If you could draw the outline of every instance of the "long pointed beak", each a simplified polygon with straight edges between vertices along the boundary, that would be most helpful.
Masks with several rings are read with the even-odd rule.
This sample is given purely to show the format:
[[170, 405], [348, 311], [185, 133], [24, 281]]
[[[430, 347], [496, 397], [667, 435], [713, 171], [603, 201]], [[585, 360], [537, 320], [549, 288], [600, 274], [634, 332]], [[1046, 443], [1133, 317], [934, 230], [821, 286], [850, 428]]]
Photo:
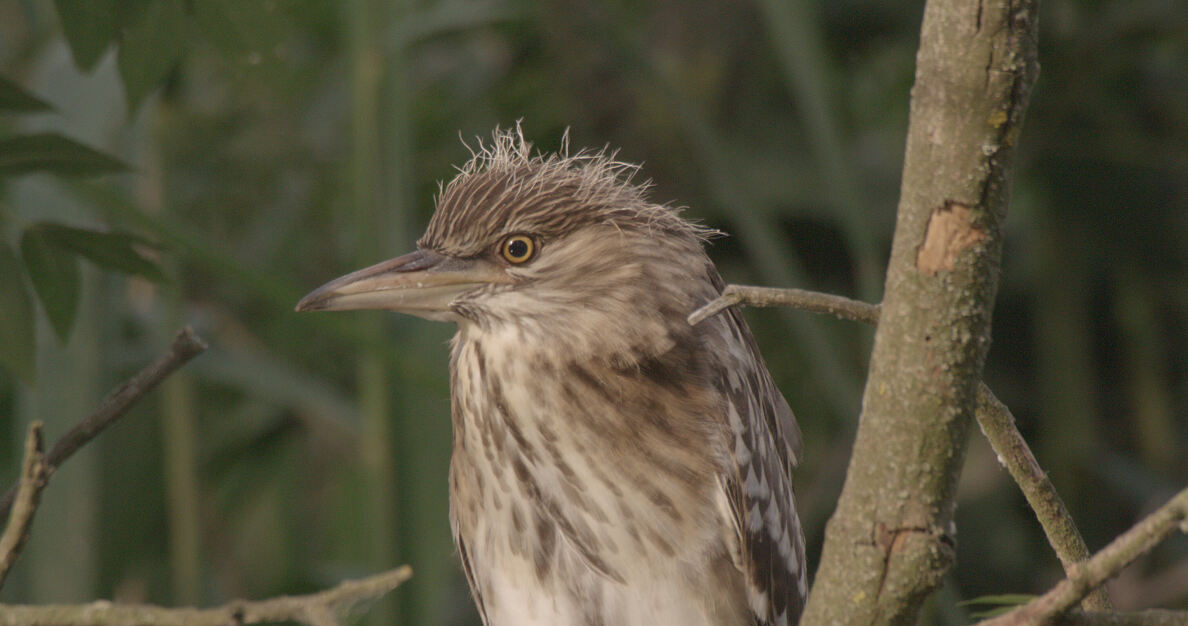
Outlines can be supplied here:
[[300, 300], [296, 306], [296, 311], [381, 309], [406, 313], [436, 320], [449, 320], [454, 318], [450, 306], [459, 295], [473, 288], [487, 284], [511, 282], [511, 278], [498, 265], [479, 259], [459, 259], [427, 250], [419, 250], [340, 277], [318, 288]]

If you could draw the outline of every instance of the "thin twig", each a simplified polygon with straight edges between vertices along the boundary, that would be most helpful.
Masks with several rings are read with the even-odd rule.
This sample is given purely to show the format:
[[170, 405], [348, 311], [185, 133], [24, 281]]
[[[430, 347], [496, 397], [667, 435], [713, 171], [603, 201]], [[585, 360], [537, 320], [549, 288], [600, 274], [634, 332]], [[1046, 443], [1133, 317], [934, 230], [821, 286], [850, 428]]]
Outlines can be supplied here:
[[[82, 420], [58, 440], [45, 458], [47, 477], [62, 463], [101, 432], [121, 417], [146, 393], [152, 389], [175, 370], [205, 350], [207, 345], [188, 325], [176, 335], [168, 352], [110, 393], [101, 403], [97, 410]], [[0, 517], [6, 516], [11, 509], [18, 486], [14, 485], [0, 500]]]
[[48, 477], [48, 471], [43, 456], [42, 422], [35, 421], [30, 424], [26, 440], [21, 472], [14, 506], [4, 531], [0, 538], [0, 588], [2, 588], [7, 575], [20, 553], [29, 535], [30, 527]]
[[1099, 586], [1137, 558], [1146, 553], [1177, 530], [1188, 533], [1188, 488], [1178, 494], [1162, 507], [1132, 527], [1091, 558], [1081, 563], [1074, 564], [1068, 577], [1047, 593], [1021, 607], [999, 617], [981, 622], [981, 626], [1011, 626], [1023, 624], [1047, 624], [1066, 612], [1091, 590]]
[[[979, 386], [976, 416], [979, 426], [1003, 464], [1017, 483], [1041, 525], [1049, 542], [1062, 564], [1066, 573], [1071, 574], [1077, 564], [1089, 558], [1090, 552], [1059, 495], [1038, 462], [1016, 426], [1014, 416], [983, 382]], [[1097, 587], [1085, 599], [1082, 608], [1087, 611], [1110, 611], [1113, 606], [1104, 588]]]
[[[982, 383], [979, 387], [979, 396], [976, 417], [983, 433], [1018, 485], [1034, 511], [1050, 544], [1063, 565], [1066, 574], [1071, 575], [1074, 565], [1089, 558], [1089, 550], [1054, 486], [1039, 465], [1006, 406]], [[787, 289], [737, 285], [728, 285], [719, 297], [694, 311], [687, 319], [692, 326], [732, 306], [741, 305], [762, 307], [777, 306], [835, 315], [840, 318], [877, 326], [880, 310], [879, 306], [839, 296], [797, 289]], [[1082, 608], [1088, 611], [1105, 611], [1113, 608], [1105, 589], [1097, 588], [1087, 598]]]
[[330, 589], [302, 596], [285, 596], [257, 601], [236, 601], [214, 608], [170, 608], [147, 605], [124, 605], [101, 601], [78, 605], [0, 605], [0, 626], [32, 626], [68, 624], [72, 626], [127, 626], [149, 624], [156, 626], [219, 626], [270, 623], [291, 621], [312, 626], [334, 626], [366, 611], [371, 605], [410, 578], [412, 573], [408, 565], [363, 579], [344, 582]]
[[768, 307], [777, 306], [833, 315], [837, 317], [876, 326], [879, 313], [879, 306], [839, 296], [792, 288], [774, 288], [732, 284], [727, 286], [719, 297], [696, 310], [688, 316], [688, 324], [694, 325], [732, 306], [740, 304], [757, 307]]

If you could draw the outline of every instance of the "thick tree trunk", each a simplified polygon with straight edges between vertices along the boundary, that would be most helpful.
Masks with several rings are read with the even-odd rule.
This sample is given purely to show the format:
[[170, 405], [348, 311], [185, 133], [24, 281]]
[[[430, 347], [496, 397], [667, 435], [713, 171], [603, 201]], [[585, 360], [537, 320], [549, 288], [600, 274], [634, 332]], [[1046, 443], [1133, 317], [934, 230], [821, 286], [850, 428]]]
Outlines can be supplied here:
[[852, 458], [838, 508], [828, 526], [821, 563], [804, 619], [804, 624], [913, 623], [922, 600], [936, 587], [954, 558], [953, 505], [986, 352], [1001, 255], [1001, 225], [1006, 212], [1010, 164], [1032, 84], [1037, 76], [1035, 0], [930, 0], [925, 9], [898, 213], [881, 314]]

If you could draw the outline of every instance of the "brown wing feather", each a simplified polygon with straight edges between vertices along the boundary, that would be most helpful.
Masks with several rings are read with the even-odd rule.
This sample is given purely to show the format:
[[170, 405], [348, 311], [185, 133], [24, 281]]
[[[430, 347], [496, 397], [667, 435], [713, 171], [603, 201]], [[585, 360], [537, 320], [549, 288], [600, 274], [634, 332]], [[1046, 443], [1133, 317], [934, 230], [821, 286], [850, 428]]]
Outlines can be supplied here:
[[719, 387], [725, 398], [728, 423], [734, 437], [732, 454], [736, 472], [724, 481], [723, 487], [730, 506], [730, 520], [740, 544], [737, 564], [743, 573], [756, 626], [787, 626], [797, 623], [804, 606], [806, 585], [804, 543], [791, 486], [791, 471], [799, 459], [800, 433], [793, 414], [772, 380], [748, 328], [737, 309], [731, 309], [704, 323], [716, 325], [727, 345], [716, 351], [724, 361], [714, 370], [721, 373]]

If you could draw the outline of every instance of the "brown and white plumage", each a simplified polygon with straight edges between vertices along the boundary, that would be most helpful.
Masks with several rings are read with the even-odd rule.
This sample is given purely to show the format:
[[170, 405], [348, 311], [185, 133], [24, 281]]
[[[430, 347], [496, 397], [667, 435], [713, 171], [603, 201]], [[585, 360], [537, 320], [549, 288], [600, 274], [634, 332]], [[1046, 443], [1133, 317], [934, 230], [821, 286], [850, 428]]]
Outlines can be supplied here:
[[680, 218], [676, 210], [646, 201], [643, 188], [628, 181], [633, 169], [602, 154], [532, 156], [520, 132], [500, 133], [440, 193], [437, 210], [414, 253], [335, 280], [306, 297], [298, 309], [386, 308], [458, 323], [450, 360], [454, 441], [450, 475], [451, 518], [463, 566], [485, 624], [792, 625], [799, 619], [805, 595], [804, 546], [789, 480], [799, 448], [799, 432], [791, 411], [773, 383], [743, 318], [733, 309], [690, 327], [687, 314], [720, 294], [723, 283], [702, 248], [707, 232]]

